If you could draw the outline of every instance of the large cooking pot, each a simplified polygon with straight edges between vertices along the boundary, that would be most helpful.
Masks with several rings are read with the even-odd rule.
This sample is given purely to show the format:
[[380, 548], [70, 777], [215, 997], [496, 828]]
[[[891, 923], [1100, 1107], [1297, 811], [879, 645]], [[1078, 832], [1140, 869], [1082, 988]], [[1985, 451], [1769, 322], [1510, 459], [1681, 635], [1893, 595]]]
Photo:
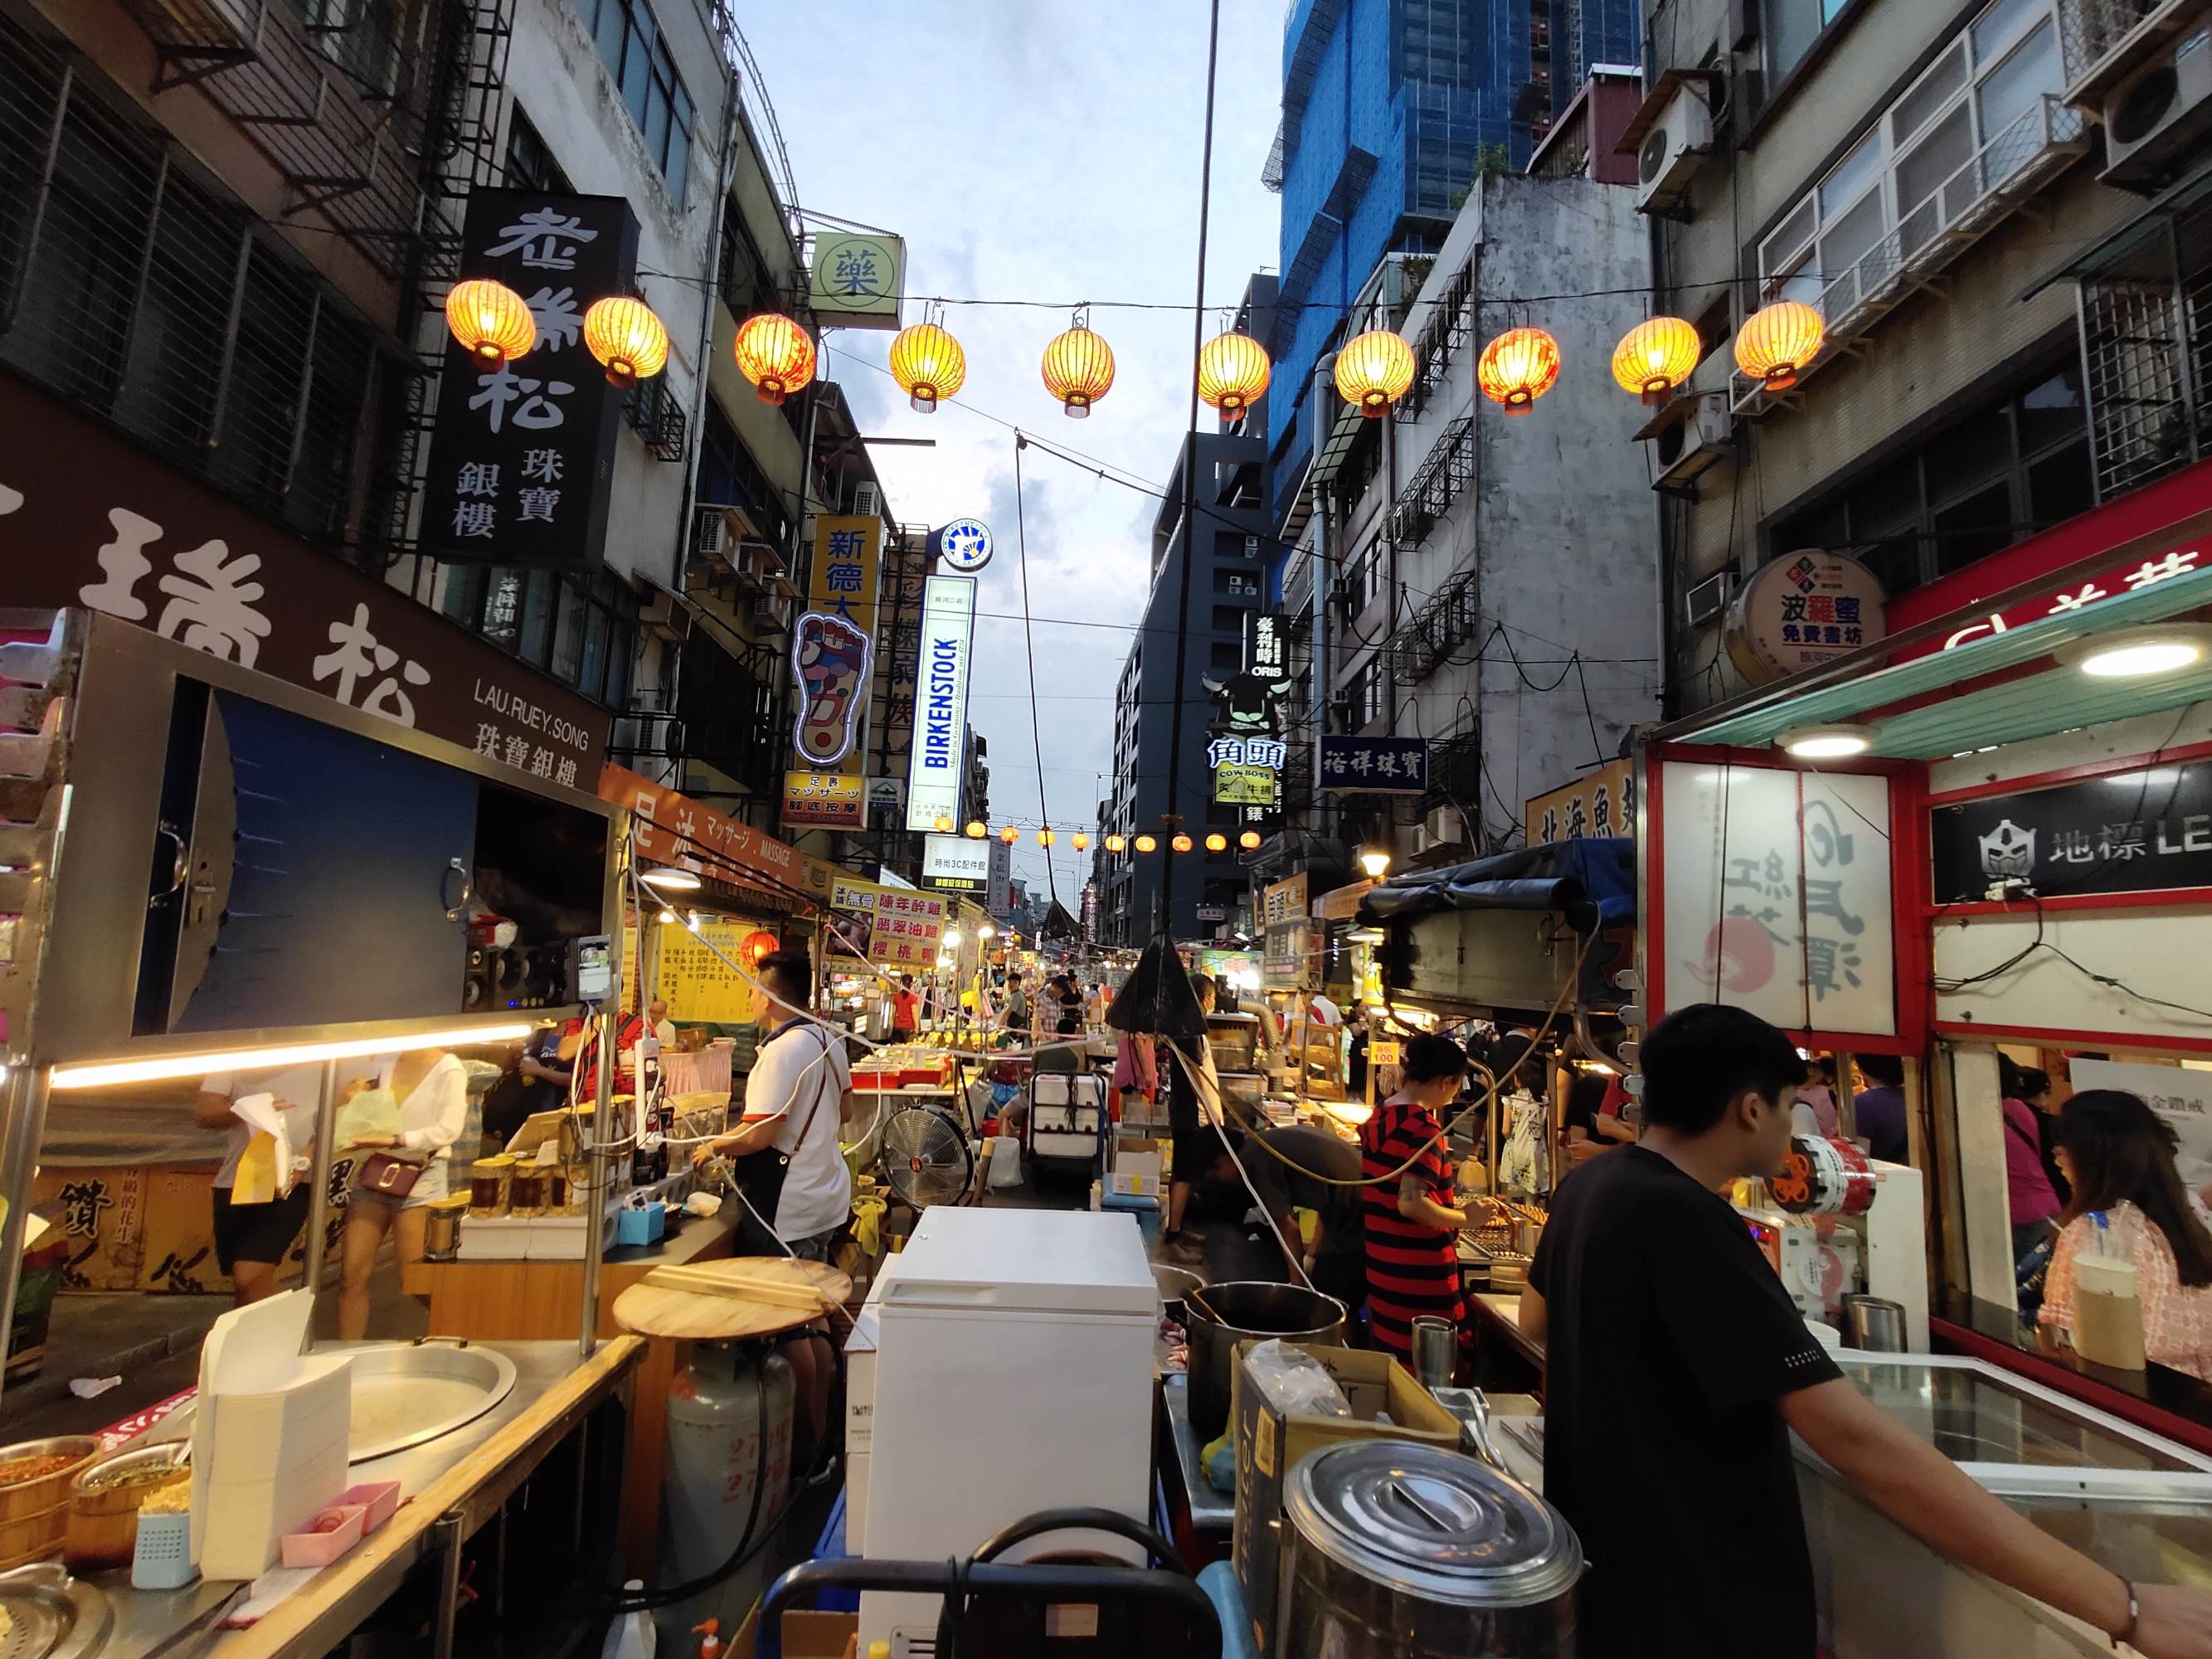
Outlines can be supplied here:
[[1288, 1481], [1278, 1659], [1356, 1654], [1374, 1659], [1468, 1659], [1468, 1656], [1513, 1655], [1518, 1659], [1570, 1659], [1576, 1650], [1573, 1591], [1585, 1565], [1578, 1540], [1564, 1518], [1534, 1492], [1473, 1458], [1430, 1444], [1361, 1439], [1316, 1451], [1297, 1464]]
[[1203, 1444], [1219, 1436], [1229, 1422], [1237, 1342], [1274, 1337], [1320, 1346], [1344, 1346], [1347, 1310], [1341, 1301], [1299, 1286], [1267, 1281], [1233, 1281], [1207, 1285], [1185, 1296], [1186, 1325], [1189, 1338], [1188, 1406], [1192, 1426]]

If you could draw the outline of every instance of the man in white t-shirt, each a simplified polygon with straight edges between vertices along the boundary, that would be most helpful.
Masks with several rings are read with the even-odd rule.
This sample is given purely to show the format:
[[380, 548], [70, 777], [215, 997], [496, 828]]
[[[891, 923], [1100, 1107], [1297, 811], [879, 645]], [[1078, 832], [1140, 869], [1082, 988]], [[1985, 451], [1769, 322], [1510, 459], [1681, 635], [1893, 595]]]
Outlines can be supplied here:
[[[212, 1182], [214, 1233], [219, 1266], [233, 1280], [234, 1303], [241, 1306], [276, 1293], [276, 1273], [309, 1218], [313, 1199], [311, 1175], [317, 1113], [322, 1092], [322, 1067], [311, 1064], [277, 1070], [215, 1074], [204, 1079], [193, 1106], [195, 1121], [203, 1128], [227, 1130], [225, 1157]], [[233, 1102], [260, 1092], [271, 1095], [283, 1119], [293, 1152], [290, 1189], [263, 1203], [234, 1204], [231, 1201], [238, 1170], [253, 1131], [233, 1112]], [[279, 1188], [283, 1187], [287, 1172], [279, 1171]]]
[[1323, 991], [1316, 990], [1310, 994], [1308, 1005], [1308, 1016], [1314, 1024], [1332, 1026], [1341, 1026], [1343, 1023], [1342, 1012]]
[[[802, 1260], [828, 1261], [830, 1245], [850, 1216], [851, 1177], [840, 1146], [844, 1122], [854, 1110], [854, 1096], [842, 1034], [811, 1018], [811, 972], [805, 951], [777, 951], [763, 957], [755, 972], [766, 992], [759, 1018], [762, 1036], [746, 1085], [744, 1128], [703, 1143], [693, 1154], [696, 1166], [718, 1155], [738, 1157], [773, 1151], [788, 1158], [775, 1214], [763, 1217], [791, 1255]], [[817, 1447], [826, 1433], [834, 1357], [819, 1324], [799, 1334], [780, 1351], [792, 1365], [805, 1435]]]

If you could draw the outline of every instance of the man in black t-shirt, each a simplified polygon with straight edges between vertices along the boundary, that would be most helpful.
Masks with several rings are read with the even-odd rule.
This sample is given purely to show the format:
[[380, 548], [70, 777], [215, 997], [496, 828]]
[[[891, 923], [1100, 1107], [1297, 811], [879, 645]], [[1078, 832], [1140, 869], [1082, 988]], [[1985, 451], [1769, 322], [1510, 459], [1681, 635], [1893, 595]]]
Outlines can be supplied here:
[[1641, 1142], [1590, 1162], [1561, 1185], [1531, 1267], [1520, 1328], [1547, 1348], [1546, 1493], [1577, 1529], [1591, 1568], [1579, 1589], [1579, 1653], [1588, 1659], [1693, 1650], [1711, 1659], [1812, 1659], [1817, 1638], [1813, 1572], [1793, 1469], [1791, 1430], [1868, 1501], [1953, 1560], [2048, 1602], [2158, 1659], [2212, 1655], [2212, 1595], [2166, 1585], [2133, 1585], [2059, 1542], [1963, 1475], [1936, 1448], [1876, 1409], [1827, 1358], [1720, 1189], [1736, 1178], [1776, 1172], [1790, 1141], [1791, 1099], [1804, 1066], [1786, 1036], [1741, 1009], [1696, 1005], [1665, 1019], [1643, 1044], [1644, 1133]]
[[[1261, 1207], [1317, 1291], [1344, 1301], [1356, 1320], [1365, 1297], [1365, 1260], [1359, 1147], [1318, 1127], [1290, 1125], [1236, 1135], [1235, 1150]], [[1313, 1250], [1306, 1251], [1292, 1211], [1300, 1208], [1314, 1211], [1317, 1219]], [[1239, 1183], [1236, 1163], [1224, 1147], [1209, 1173], [1214, 1181]]]

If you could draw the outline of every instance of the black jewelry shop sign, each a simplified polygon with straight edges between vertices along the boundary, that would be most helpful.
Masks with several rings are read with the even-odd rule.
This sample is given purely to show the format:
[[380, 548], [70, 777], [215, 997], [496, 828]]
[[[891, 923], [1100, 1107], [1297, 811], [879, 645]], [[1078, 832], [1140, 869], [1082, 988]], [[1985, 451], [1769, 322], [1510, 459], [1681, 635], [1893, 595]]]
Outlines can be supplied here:
[[594, 301], [633, 291], [639, 229], [623, 198], [479, 188], [468, 198], [459, 276], [495, 278], [523, 297], [537, 321], [538, 341], [525, 356], [489, 372], [447, 334], [421, 527], [422, 548], [441, 560], [580, 571], [602, 562], [623, 398], [581, 341], [582, 318]]
[[1993, 885], [2009, 879], [2023, 879], [2038, 896], [2148, 892], [2212, 886], [2212, 761], [2165, 765], [1931, 809], [1930, 834], [1936, 902], [1984, 901]]

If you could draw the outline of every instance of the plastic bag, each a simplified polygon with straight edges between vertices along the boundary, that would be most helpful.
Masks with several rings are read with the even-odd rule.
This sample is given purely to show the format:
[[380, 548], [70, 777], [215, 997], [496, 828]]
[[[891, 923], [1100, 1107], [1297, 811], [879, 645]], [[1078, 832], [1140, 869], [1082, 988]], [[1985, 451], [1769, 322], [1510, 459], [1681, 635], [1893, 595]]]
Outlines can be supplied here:
[[1218, 1492], [1233, 1493], [1235, 1490], [1235, 1458], [1231, 1433], [1225, 1431], [1223, 1435], [1207, 1444], [1200, 1453], [1201, 1468], [1209, 1484]]
[[1268, 1406], [1283, 1415], [1299, 1413], [1351, 1418], [1354, 1413], [1339, 1382], [1316, 1358], [1274, 1338], [1249, 1349], [1243, 1359], [1246, 1380], [1260, 1389]]
[[394, 1091], [381, 1087], [364, 1089], [340, 1108], [334, 1127], [334, 1145], [340, 1149], [357, 1146], [363, 1137], [399, 1137], [401, 1131], [399, 1101]]

